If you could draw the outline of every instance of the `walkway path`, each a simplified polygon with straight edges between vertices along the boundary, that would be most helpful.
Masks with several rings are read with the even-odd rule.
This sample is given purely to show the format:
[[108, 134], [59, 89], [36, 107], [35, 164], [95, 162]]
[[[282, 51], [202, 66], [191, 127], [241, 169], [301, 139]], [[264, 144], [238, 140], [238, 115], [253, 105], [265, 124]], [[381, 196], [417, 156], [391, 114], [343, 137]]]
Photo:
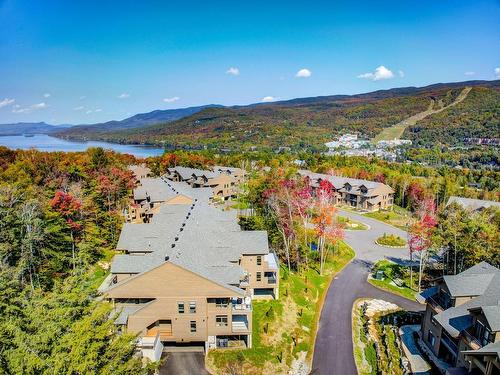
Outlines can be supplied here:
[[313, 362], [312, 374], [345, 375], [356, 375], [357, 371], [353, 355], [352, 332], [352, 307], [355, 300], [359, 298], [375, 298], [392, 302], [405, 309], [414, 311], [423, 310], [424, 306], [410, 300], [376, 288], [367, 282], [367, 277], [373, 263], [381, 259], [388, 259], [401, 263], [408, 263], [408, 249], [391, 249], [378, 246], [373, 242], [384, 233], [395, 234], [405, 238], [406, 232], [381, 222], [358, 214], [342, 210], [342, 215], [369, 225], [372, 229], [364, 231], [347, 231], [345, 240], [356, 252], [356, 257], [333, 281], [329, 287], [321, 315], [316, 339]]

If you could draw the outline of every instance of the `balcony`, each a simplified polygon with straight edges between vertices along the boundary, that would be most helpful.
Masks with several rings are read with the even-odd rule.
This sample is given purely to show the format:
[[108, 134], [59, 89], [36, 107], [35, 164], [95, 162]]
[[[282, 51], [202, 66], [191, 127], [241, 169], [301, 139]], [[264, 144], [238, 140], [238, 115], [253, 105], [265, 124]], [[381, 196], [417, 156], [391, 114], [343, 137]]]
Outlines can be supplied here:
[[270, 276], [272, 277], [267, 277], [268, 284], [276, 284], [277, 282], [277, 278], [274, 276]]
[[244, 332], [249, 330], [249, 326], [247, 316], [245, 315], [233, 315], [232, 318], [232, 331], [235, 332]]
[[248, 312], [252, 310], [252, 306], [251, 303], [232, 303], [231, 306], [232, 306], [232, 310], [237, 311], [246, 311]]
[[427, 299], [427, 303], [438, 313], [439, 313], [445, 310], [444, 309], [440, 304], [439, 301], [434, 297], [437, 297], [437, 295], [433, 295], [435, 296], [429, 297]]
[[450, 337], [447, 332], [443, 330], [443, 332], [441, 338], [441, 343], [444, 343], [445, 345], [456, 358], [458, 351], [458, 345], [453, 338]]
[[474, 335], [471, 331], [467, 330], [463, 330], [465, 331], [462, 331], [462, 335], [466, 343], [470, 348], [472, 350], [477, 350], [481, 348], [482, 346], [480, 342]]
[[249, 281], [250, 279], [248, 274], [244, 275], [240, 281], [240, 286], [243, 287], [247, 287], [249, 285]]
[[265, 269], [269, 270], [276, 271], [279, 269], [279, 262], [277, 256], [272, 251], [264, 256], [264, 259]]

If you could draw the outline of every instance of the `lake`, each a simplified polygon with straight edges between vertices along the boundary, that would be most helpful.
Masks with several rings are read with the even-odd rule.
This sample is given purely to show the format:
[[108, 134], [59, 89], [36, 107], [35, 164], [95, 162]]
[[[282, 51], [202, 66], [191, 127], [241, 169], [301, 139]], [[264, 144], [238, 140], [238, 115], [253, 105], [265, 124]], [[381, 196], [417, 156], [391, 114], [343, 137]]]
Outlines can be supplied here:
[[73, 152], [84, 151], [90, 147], [100, 147], [113, 150], [117, 152], [129, 154], [142, 158], [152, 156], [162, 155], [164, 151], [162, 148], [138, 145], [128, 145], [97, 141], [80, 142], [74, 141], [70, 141], [57, 138], [42, 134], [37, 134], [31, 137], [19, 136], [0, 136], [0, 146], [5, 146], [12, 149], [27, 149], [34, 148], [41, 151], [56, 151]]

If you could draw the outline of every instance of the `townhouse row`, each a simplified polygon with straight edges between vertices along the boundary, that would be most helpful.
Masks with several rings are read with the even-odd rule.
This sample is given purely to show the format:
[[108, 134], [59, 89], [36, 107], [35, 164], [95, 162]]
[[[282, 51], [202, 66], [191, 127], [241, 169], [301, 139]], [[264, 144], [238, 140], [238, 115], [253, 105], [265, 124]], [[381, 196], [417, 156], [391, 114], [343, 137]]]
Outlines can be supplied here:
[[442, 372], [448, 375], [473, 374], [496, 375], [500, 374], [500, 270], [486, 262], [482, 262], [456, 275], [444, 276], [442, 281], [436, 286], [421, 293], [427, 305], [421, 328], [420, 334], [424, 349], [432, 360]]
[[327, 181], [332, 185], [334, 193], [334, 204], [348, 206], [358, 210], [367, 211], [389, 210], [394, 204], [394, 190], [389, 186], [383, 183], [359, 179], [350, 178], [317, 173], [306, 170], [299, 170], [300, 175], [307, 178], [313, 190], [320, 186], [321, 181]]
[[224, 211], [211, 204], [214, 192], [213, 187], [198, 187], [185, 181], [176, 181], [172, 172], [163, 177], [153, 178], [143, 175], [134, 191], [134, 201], [146, 197], [149, 209], [141, 222], [130, 221], [124, 224], [117, 246], [118, 253], [112, 260], [110, 274], [100, 289], [106, 299], [113, 303], [117, 317], [115, 323], [125, 331], [139, 335], [138, 346], [144, 356], [156, 361], [164, 349], [174, 350], [180, 346], [198, 347], [203, 349], [231, 347], [252, 347], [252, 300], [256, 298], [275, 298], [279, 295], [278, 258], [269, 250], [267, 231], [242, 231], [238, 225], [236, 211]]

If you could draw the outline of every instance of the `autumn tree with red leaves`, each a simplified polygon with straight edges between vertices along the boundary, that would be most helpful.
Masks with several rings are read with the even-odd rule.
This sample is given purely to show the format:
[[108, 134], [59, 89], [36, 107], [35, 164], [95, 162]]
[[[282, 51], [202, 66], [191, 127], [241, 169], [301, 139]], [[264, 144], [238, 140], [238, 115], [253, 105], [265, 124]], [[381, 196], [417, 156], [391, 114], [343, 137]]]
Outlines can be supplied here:
[[[420, 292], [421, 288], [422, 274], [426, 259], [427, 259], [428, 252], [432, 245], [432, 236], [437, 224], [434, 201], [431, 199], [423, 199], [420, 203], [417, 210], [417, 215], [418, 219], [409, 227], [409, 238], [410, 260], [412, 262], [414, 253], [419, 253], [419, 270], [418, 291]], [[410, 279], [410, 284], [412, 284], [412, 272], [411, 271]], [[409, 269], [412, 271], [412, 264]]]
[[320, 274], [323, 274], [324, 264], [328, 256], [329, 247], [325, 245], [328, 242], [335, 246], [342, 239], [344, 235], [343, 229], [336, 219], [336, 214], [337, 210], [334, 205], [334, 186], [327, 180], [321, 180], [319, 186], [316, 190], [316, 194], [315, 205], [316, 215], [313, 220], [316, 236], [317, 234], [317, 245], [320, 258]]
[[65, 220], [70, 232], [72, 247], [73, 270], [76, 270], [76, 241], [83, 228], [82, 217], [82, 204], [80, 200], [75, 197], [70, 193], [58, 190], [53, 198], [50, 202], [50, 205], [54, 211], [58, 212]]

